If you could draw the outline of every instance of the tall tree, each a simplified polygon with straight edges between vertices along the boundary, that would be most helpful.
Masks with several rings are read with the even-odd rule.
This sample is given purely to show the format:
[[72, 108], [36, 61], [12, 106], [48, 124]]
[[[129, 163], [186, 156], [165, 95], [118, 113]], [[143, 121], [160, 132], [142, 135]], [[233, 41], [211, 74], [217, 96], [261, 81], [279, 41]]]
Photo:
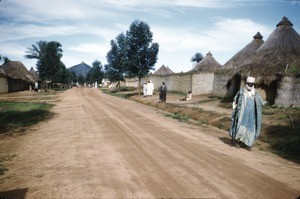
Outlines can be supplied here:
[[96, 83], [101, 83], [101, 82], [103, 78], [104, 73], [103, 71], [101, 62], [97, 60], [95, 60], [92, 64], [93, 67], [92, 68], [88, 73], [87, 75], [87, 79], [88, 83], [93, 83], [98, 82]]
[[49, 41], [51, 42], [43, 41], [38, 41], [35, 46], [34, 44], [30, 47], [29, 47], [25, 53], [24, 57], [30, 59], [37, 59], [37, 69], [39, 74], [39, 78], [43, 81], [47, 80], [51, 80], [54, 83], [64, 83], [69, 80], [68, 79], [68, 73], [67, 73], [65, 65], [61, 62], [62, 52], [62, 47], [60, 43], [55, 41]]
[[57, 76], [61, 76], [63, 73], [64, 64], [60, 60], [62, 56], [62, 47], [60, 43], [55, 41], [50, 41], [52, 42], [47, 42], [47, 43], [44, 50], [43, 50], [41, 55], [37, 64], [37, 69], [39, 73], [39, 76], [41, 80], [51, 80], [55, 82], [59, 81], [59, 77], [55, 77]]
[[[157, 61], [157, 56], [159, 49], [159, 43], [152, 43], [153, 39], [153, 35], [148, 24], [142, 21], [136, 20], [130, 25], [128, 32], [127, 30], [126, 34], [127, 50], [127, 55], [126, 74], [130, 77], [138, 77], [140, 82], [142, 77], [148, 74], [150, 70], [154, 70], [154, 66]], [[140, 94], [140, 87], [139, 89], [138, 88]]]
[[44, 52], [47, 44], [47, 41], [39, 41], [35, 43], [37, 44], [36, 45], [32, 44], [32, 46], [27, 48], [27, 51], [25, 51], [26, 54], [24, 56], [25, 58], [30, 59], [35, 59], [39, 60]]
[[156, 43], [152, 43], [153, 39], [152, 40], [153, 35], [150, 29], [149, 25], [142, 21], [136, 20], [130, 25], [128, 32], [126, 32], [127, 52], [127, 60], [128, 60], [126, 73], [130, 77], [139, 77], [139, 80], [150, 72], [150, 70], [154, 70], [154, 66], [157, 61], [157, 56], [159, 49], [159, 45]]
[[106, 58], [108, 63], [105, 67], [105, 73], [107, 77], [110, 81], [122, 81], [124, 80], [124, 76], [126, 69], [127, 58], [126, 55], [126, 39], [125, 35], [122, 33], [117, 36], [115, 40], [111, 40], [110, 44], [111, 46], [111, 50], [107, 53]]

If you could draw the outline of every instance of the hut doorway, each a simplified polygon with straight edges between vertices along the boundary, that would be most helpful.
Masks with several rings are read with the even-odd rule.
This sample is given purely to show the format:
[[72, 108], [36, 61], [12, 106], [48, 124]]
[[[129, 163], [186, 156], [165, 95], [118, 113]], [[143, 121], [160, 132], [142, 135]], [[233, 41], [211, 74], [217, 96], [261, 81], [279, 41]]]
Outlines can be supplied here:
[[231, 82], [230, 82], [226, 85], [227, 89], [227, 91], [222, 101], [225, 102], [227, 102], [232, 101], [237, 92], [240, 90], [241, 86], [241, 82], [242, 80], [241, 75], [238, 74], [234, 76]]
[[266, 101], [271, 105], [273, 105], [275, 102], [277, 91], [278, 84], [277, 80], [275, 80], [271, 82], [270, 85], [262, 85], [260, 86], [263, 91], [264, 89], [265, 95], [265, 101]]

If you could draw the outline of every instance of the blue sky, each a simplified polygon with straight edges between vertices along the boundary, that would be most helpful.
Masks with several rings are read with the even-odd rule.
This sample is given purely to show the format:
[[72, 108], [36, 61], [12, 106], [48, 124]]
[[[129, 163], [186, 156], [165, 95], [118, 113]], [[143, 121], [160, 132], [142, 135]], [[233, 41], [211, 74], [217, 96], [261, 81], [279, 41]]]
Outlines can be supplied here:
[[195, 53], [200, 52], [204, 57], [209, 50], [219, 63], [223, 64], [252, 40], [254, 35], [259, 31], [266, 40], [284, 15], [294, 24], [295, 30], [300, 34], [300, 1], [286, 0], [166, 0], [86, 0], [82, 1], [72, 0], [25, 0], [0, 0], [0, 54], [7, 57], [11, 60], [21, 61], [28, 69], [35, 66], [36, 60], [23, 59], [26, 49], [40, 40], [61, 42], [63, 53], [62, 62], [68, 67], [84, 62], [91, 66], [96, 59], [101, 61], [102, 65], [107, 64], [106, 55], [110, 48], [110, 40], [115, 39], [117, 35], [128, 30], [131, 23], [137, 19], [147, 23], [153, 33], [153, 42], [159, 43], [159, 49], [158, 60], [155, 66], [155, 70], [163, 65], [167, 66], [175, 72], [186, 72], [192, 68], [193, 64], [190, 60]]

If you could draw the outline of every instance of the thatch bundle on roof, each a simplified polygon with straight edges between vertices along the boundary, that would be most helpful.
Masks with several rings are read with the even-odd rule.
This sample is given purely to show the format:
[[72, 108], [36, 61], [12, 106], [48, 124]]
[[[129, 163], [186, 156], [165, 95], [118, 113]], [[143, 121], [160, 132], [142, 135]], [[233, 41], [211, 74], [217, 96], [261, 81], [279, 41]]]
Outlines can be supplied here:
[[162, 65], [159, 69], [152, 74], [156, 75], [167, 75], [175, 73], [170, 69], [170, 68], [163, 65]]
[[300, 69], [300, 37], [298, 33], [292, 28], [293, 24], [285, 17], [283, 17], [282, 21], [277, 24], [277, 28], [273, 31], [269, 37], [255, 52], [253, 56], [248, 59], [236, 70], [232, 76], [238, 73], [245, 77], [250, 75], [256, 77], [257, 81], [261, 84], [265, 84], [269, 85], [273, 81], [285, 75], [300, 75], [296, 73], [298, 73]]
[[211, 52], [208, 52], [204, 58], [198, 63], [195, 66], [192, 70], [188, 71], [189, 72], [213, 72], [220, 68], [221, 68], [222, 65], [215, 60]]
[[7, 76], [13, 79], [18, 79], [31, 83], [35, 82], [34, 81], [33, 77], [31, 75], [23, 64], [19, 61], [10, 61], [8, 62], [3, 64], [1, 67], [4, 71], [6, 75]]

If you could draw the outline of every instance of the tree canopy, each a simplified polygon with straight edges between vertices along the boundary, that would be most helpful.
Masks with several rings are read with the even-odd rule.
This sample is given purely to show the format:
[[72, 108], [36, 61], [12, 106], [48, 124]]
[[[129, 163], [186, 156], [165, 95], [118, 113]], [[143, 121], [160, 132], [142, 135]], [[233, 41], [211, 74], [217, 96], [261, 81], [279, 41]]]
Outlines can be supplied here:
[[87, 74], [87, 75], [86, 79], [88, 83], [94, 83], [96, 82], [101, 83], [103, 78], [104, 74], [101, 62], [97, 60], [95, 60], [92, 64], [92, 68]]
[[202, 54], [201, 53], [197, 53], [191, 58], [191, 62], [197, 62], [198, 63], [204, 58]]
[[124, 77], [139, 77], [139, 80], [150, 72], [150, 70], [154, 70], [154, 66], [157, 61], [157, 56], [159, 49], [159, 45], [156, 43], [152, 43], [153, 39], [152, 40], [153, 35], [150, 29], [149, 25], [142, 21], [135, 20], [130, 26], [128, 31], [124, 34], [122, 33], [117, 36], [116, 39], [111, 41], [111, 50], [107, 54], [106, 58], [108, 63], [105, 67], [106, 73], [108, 78], [112, 81], [116, 81], [124, 80]]
[[62, 52], [63, 52], [61, 44], [59, 42], [53, 41], [48, 42], [46, 41], [38, 41], [35, 46], [34, 44], [30, 47], [29, 47], [25, 53], [24, 57], [30, 59], [37, 59], [37, 69], [39, 74], [39, 78], [43, 81], [46, 80], [50, 80], [55, 83], [59, 83], [57, 82], [63, 83], [67, 82], [69, 74], [65, 66], [61, 61], [62, 56]]

